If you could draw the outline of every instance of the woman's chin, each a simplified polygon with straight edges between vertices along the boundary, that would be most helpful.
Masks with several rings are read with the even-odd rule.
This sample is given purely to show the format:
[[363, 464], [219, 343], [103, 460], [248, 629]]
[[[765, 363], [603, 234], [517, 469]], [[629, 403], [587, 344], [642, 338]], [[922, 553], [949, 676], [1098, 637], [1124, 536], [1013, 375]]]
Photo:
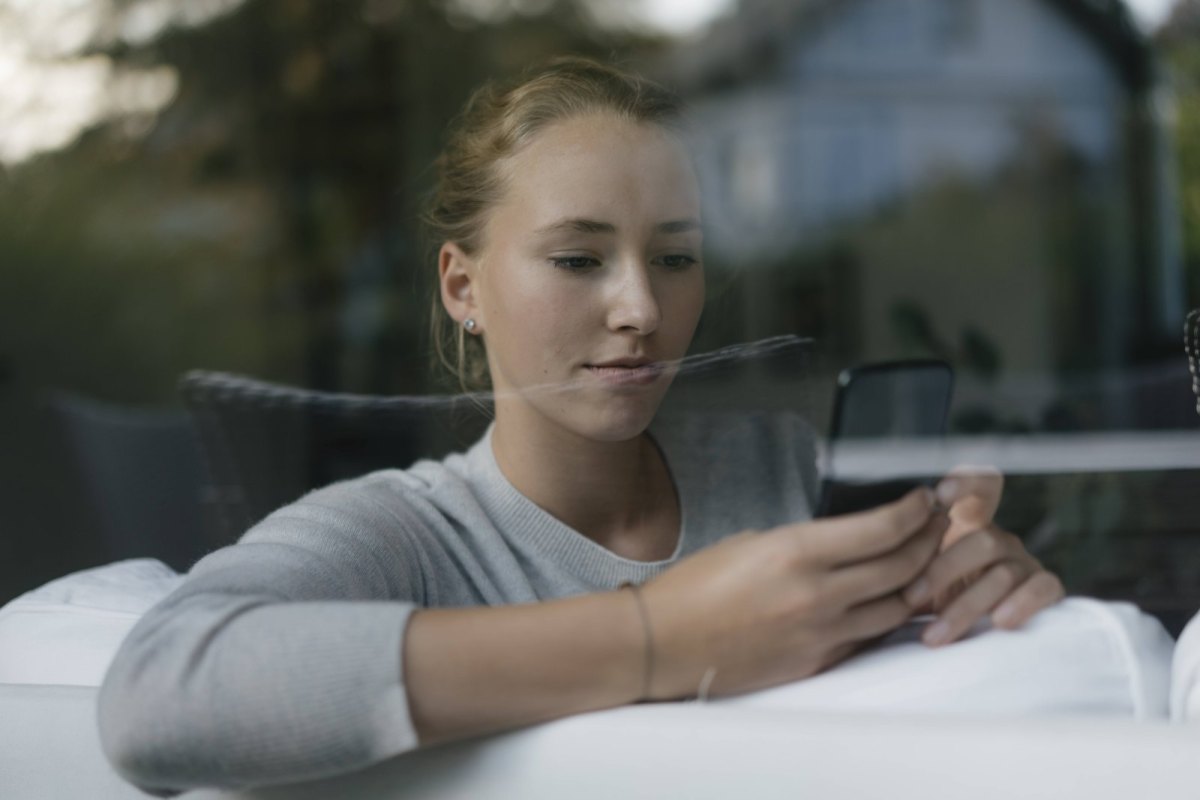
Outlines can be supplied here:
[[[642, 387], [634, 391], [623, 389], [614, 391], [607, 387], [599, 391], [593, 386], [554, 398], [552, 402], [545, 402], [545, 398], [512, 395], [497, 403], [496, 416], [525, 420], [527, 424], [536, 424], [535, 419], [569, 431], [584, 439], [599, 442], [620, 442], [635, 439], [645, 432], [655, 417], [669, 386], [669, 381], [663, 381], [659, 385]], [[533, 416], [518, 412], [520, 405], [533, 412]]]
[[576, 429], [584, 436], [595, 441], [610, 442], [619, 442], [634, 439], [644, 433], [651, 423], [659, 406], [659, 401], [650, 402], [630, 403], [608, 403], [596, 409], [584, 419], [576, 417]]

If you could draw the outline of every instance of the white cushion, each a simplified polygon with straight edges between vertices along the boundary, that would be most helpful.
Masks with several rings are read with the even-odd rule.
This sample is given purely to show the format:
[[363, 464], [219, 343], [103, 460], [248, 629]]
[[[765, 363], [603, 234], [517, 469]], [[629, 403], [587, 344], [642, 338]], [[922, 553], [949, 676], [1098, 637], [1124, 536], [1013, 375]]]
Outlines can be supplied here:
[[1129, 604], [1071, 597], [1037, 615], [1017, 631], [990, 630], [981, 625], [969, 638], [935, 650], [918, 641], [922, 623], [907, 624], [876, 647], [817, 677], [718, 702], [773, 709], [990, 715], [1098, 714], [1146, 719], [1167, 718], [1173, 640], [1158, 621]]
[[[363, 772], [301, 786], [242, 793], [194, 792], [187, 798], [350, 798], [527, 798], [641, 796], [735, 797], [924, 798], [937, 796], [940, 787], [959, 797], [967, 786], [976, 799], [1022, 797], [1193, 798], [1200, 726], [1136, 725], [1131, 718], [1165, 717], [1173, 643], [1159, 623], [1127, 604], [1071, 598], [1039, 614], [1030, 624], [1015, 632], [980, 630], [963, 642], [932, 651], [917, 641], [919, 625], [908, 625], [871, 650], [824, 674], [781, 687], [707, 703], [651, 704], [589, 714], [500, 736], [402, 756]], [[158, 562], [142, 560], [114, 564], [61, 578], [0, 608], [0, 776], [0, 787], [22, 797], [57, 796], [119, 798], [140, 796], [108, 770], [99, 749], [94, 722], [94, 688], [2, 685], [17, 682], [97, 685], [122, 638], [143, 611], [179, 584], [180, 577]], [[1045, 720], [1028, 715], [1103, 714], [1110, 719]], [[1200, 643], [1200, 622], [1184, 633]]]
[[135, 623], [146, 610], [178, 585], [183, 578], [161, 562], [151, 559], [136, 559], [114, 563], [64, 576], [16, 598], [0, 609], [0, 683], [99, 686], [118, 647]]
[[1170, 705], [1172, 719], [1180, 721], [1187, 720], [1200, 721], [1200, 614], [1196, 615], [1182, 631], [1174, 652]]
[[[969, 798], [973, 800], [1059, 800], [1085, 797], [1091, 800], [1196, 800], [1200, 726], [1141, 723], [1129, 719], [1063, 718], [1058, 719], [974, 718], [964, 716], [801, 713], [697, 703], [638, 705], [578, 716], [504, 735], [433, 748], [394, 758], [367, 770], [312, 783], [241, 792], [197, 791], [186, 793], [179, 800], [505, 800], [591, 800], [686, 797], [696, 800], [821, 798], [827, 800]], [[7, 800], [43, 799], [132, 800], [146, 796], [117, 778], [102, 756], [93, 717], [96, 689], [87, 687], [0, 686], [0, 796]]]
[[937, 715], [808, 714], [700, 704], [668, 704], [630, 707], [573, 717], [501, 736], [441, 747], [396, 758], [361, 772], [305, 784], [242, 792], [198, 791], [185, 795], [187, 800], [539, 800], [585, 800], [685, 798], [692, 800], [1035, 800], [1196, 800], [1200, 729], [1124, 719], [990, 719]]
[[0, 796], [6, 800], [49, 800], [59, 798], [74, 800], [144, 800], [148, 796], [121, 779], [108, 763], [101, 750], [95, 718], [96, 688], [79, 686], [17, 685], [0, 683]]
[[[1200, 689], [1186, 696], [1178, 679], [1175, 698], [1170, 697], [1173, 641], [1157, 621], [1128, 604], [1072, 597], [1041, 613], [1019, 631], [979, 631], [965, 640], [934, 651], [917, 641], [921, 622], [905, 626], [874, 648], [814, 678], [719, 702], [764, 707], [802, 710], [998, 714], [1102, 713], [1143, 718], [1165, 718], [1171, 709], [1182, 717], [1189, 701], [1200, 707]], [[143, 612], [180, 584], [182, 577], [157, 560], [135, 559], [73, 573], [18, 597], [0, 610], [0, 683], [53, 684], [99, 686], [118, 646]], [[1186, 640], [1195, 642], [1190, 666], [1175, 663], [1191, 687], [1200, 680], [1200, 624], [1191, 625]]]

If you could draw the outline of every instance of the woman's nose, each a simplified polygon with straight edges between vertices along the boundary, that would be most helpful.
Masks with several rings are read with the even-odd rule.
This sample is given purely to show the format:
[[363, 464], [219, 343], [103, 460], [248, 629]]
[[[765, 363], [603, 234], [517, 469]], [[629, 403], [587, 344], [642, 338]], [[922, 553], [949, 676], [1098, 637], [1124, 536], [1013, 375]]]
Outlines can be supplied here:
[[661, 309], [647, 267], [641, 264], [635, 264], [619, 270], [610, 300], [608, 320], [610, 329], [636, 332], [641, 335], [647, 335], [655, 331], [661, 322]]

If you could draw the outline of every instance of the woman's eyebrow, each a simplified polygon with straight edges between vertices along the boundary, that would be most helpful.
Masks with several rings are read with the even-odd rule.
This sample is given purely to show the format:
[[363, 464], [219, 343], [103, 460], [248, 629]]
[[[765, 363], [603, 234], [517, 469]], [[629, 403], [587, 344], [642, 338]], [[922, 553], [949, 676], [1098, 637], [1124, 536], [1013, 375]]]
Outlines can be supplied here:
[[686, 233], [694, 231], [702, 231], [701, 225], [698, 219], [691, 218], [664, 222], [656, 226], [656, 230], [661, 233], [672, 234]]
[[[616, 232], [616, 227], [610, 223], [582, 218], [566, 218], [536, 230], [536, 235], [543, 235], [562, 232], [570, 232], [592, 234], [610, 234]], [[693, 218], [663, 222], [655, 226], [658, 233], [674, 234], [691, 232], [702, 229], [699, 221]]]
[[563, 232], [570, 232], [594, 234], [603, 233], [616, 233], [616, 227], [610, 223], [580, 218], [568, 218], [556, 222], [535, 231], [538, 235], [542, 235]]

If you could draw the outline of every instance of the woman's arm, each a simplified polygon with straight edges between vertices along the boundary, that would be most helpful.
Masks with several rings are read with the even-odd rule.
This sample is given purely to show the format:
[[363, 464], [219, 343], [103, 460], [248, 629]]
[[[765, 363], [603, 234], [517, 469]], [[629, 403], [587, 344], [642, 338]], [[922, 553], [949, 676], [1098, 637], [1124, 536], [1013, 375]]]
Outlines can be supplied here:
[[[421, 610], [416, 576], [378, 568], [379, 563], [405, 563], [403, 553], [384, 551], [362, 509], [351, 514], [308, 502], [273, 517], [284, 530], [275, 542], [269, 525], [245, 542], [210, 555], [194, 568], [187, 581], [141, 620], [118, 652], [99, 696], [99, 719], [104, 749], [121, 774], [145, 789], [168, 792], [197, 787], [243, 787], [312, 779], [363, 768], [424, 743], [454, 740], [633, 701], [642, 694], [647, 641], [633, 592], [610, 592], [520, 606]], [[809, 676], [852, 653], [862, 642], [894, 629], [912, 613], [899, 594], [933, 558], [948, 520], [934, 511], [929, 493], [915, 492], [900, 502], [868, 513], [731, 536], [673, 566], [639, 589], [654, 638], [649, 700], [693, 696], [707, 673], [716, 670], [710, 694], [735, 693]]]
[[618, 706], [637, 701], [642, 689], [645, 642], [635, 596], [629, 591], [613, 591], [527, 605], [486, 608], [421, 610], [410, 618], [404, 645], [404, 681], [409, 697], [409, 709], [422, 746], [536, 723], [572, 714]]
[[[654, 647], [648, 700], [693, 697], [708, 674], [711, 694], [733, 694], [810, 676], [847, 656], [860, 645], [901, 625], [913, 612], [899, 594], [933, 557], [948, 520], [935, 512], [928, 492], [915, 492], [901, 501], [868, 513], [731, 536], [675, 565], [641, 589]], [[646, 641], [634, 594], [618, 591], [529, 605], [494, 608], [417, 611], [411, 618], [404, 645], [404, 675], [413, 721], [422, 744], [447, 741], [641, 700]]]
[[330, 486], [268, 516], [235, 545], [215, 551], [196, 564], [180, 586], [144, 615], [123, 642], [111, 664], [98, 697], [98, 720], [103, 750], [120, 774], [146, 791], [170, 793], [197, 787], [239, 788], [318, 778], [358, 769], [417, 746], [402, 682], [402, 641], [409, 616], [423, 602], [425, 587], [418, 567], [421, 545], [414, 533], [421, 523], [406, 503], [383, 503], [393, 488], [388, 482], [362, 479], [349, 486]]

